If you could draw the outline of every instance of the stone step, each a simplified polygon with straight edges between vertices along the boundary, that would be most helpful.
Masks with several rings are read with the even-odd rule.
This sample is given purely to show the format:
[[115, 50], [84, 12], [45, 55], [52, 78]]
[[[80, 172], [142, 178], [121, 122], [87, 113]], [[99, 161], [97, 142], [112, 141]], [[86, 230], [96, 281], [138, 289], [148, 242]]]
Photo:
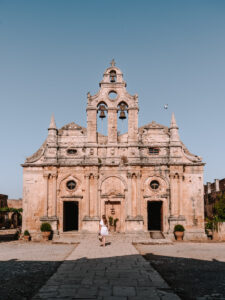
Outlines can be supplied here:
[[162, 232], [160, 231], [150, 231], [150, 237], [153, 239], [165, 239], [165, 238]]
[[[122, 241], [131, 243], [152, 244], [168, 244], [172, 243], [170, 239], [166, 239], [163, 235], [158, 234], [154, 235], [154, 238], [151, 238], [151, 236], [149, 232], [140, 233], [110, 233], [107, 237], [107, 241], [110, 242], [115, 242]], [[62, 233], [58, 236], [54, 236], [53, 243], [64, 243], [68, 244], [79, 243], [84, 240], [97, 240], [98, 238], [98, 234], [96, 233], [87, 233], [69, 232], [65, 232], [67, 233]]]

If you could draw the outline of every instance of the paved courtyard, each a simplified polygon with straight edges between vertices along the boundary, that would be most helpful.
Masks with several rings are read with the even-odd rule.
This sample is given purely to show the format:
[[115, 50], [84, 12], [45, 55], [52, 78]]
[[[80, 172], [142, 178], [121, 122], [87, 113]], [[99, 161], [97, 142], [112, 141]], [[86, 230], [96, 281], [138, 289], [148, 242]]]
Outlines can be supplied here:
[[[4, 300], [19, 299], [31, 299], [35, 300], [40, 299], [116, 299], [120, 300], [139, 299], [175, 300], [180, 299], [225, 299], [225, 243], [175, 243], [171, 245], [138, 245], [134, 247], [130, 242], [120, 238], [108, 239], [112, 243], [104, 248], [100, 247], [96, 236], [86, 239], [82, 239], [79, 245], [24, 242], [19, 241], [0, 243], [0, 278], [1, 286], [0, 299]], [[145, 255], [146, 259], [141, 255]], [[178, 297], [175, 292], [181, 297]]]
[[0, 242], [0, 300], [21, 300], [30, 299], [41, 287], [57, 269], [62, 262], [73, 250], [77, 245], [54, 245], [50, 243], [38, 243], [18, 241], [13, 241], [9, 242]]
[[163, 277], [173, 289], [182, 299], [187, 300], [193, 299], [204, 300], [208, 299], [212, 300], [221, 299], [225, 300], [225, 243], [212, 243], [214, 242], [204, 243], [178, 242], [171, 245], [138, 245], [136, 246], [140, 253], [144, 255], [148, 261], [150, 261], [153, 266]]
[[156, 300], [165, 299], [179, 299], [173, 292], [162, 278], [138, 252], [132, 244], [128, 242], [123, 242], [123, 240], [114, 241], [109, 245], [104, 248], [99, 246], [99, 243], [96, 238], [91, 239], [82, 240], [75, 250], [70, 254], [56, 272], [40, 290], [33, 299], [103, 299], [125, 300], [128, 299], [139, 300], [152, 299]]

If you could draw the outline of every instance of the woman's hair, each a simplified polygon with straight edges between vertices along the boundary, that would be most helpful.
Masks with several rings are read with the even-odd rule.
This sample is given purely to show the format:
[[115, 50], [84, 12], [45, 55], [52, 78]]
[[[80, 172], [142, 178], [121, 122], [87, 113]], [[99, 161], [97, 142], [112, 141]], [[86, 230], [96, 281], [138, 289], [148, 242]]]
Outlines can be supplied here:
[[104, 225], [108, 225], [106, 224], [108, 223], [105, 215], [102, 215], [102, 219], [104, 223]]

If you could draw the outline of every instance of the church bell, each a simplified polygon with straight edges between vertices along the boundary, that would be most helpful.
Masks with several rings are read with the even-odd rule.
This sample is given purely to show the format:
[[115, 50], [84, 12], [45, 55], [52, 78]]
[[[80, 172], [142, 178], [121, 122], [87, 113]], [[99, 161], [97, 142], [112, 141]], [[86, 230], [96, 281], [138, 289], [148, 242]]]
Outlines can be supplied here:
[[98, 116], [102, 119], [106, 117], [105, 114], [105, 110], [106, 110], [104, 106], [105, 105], [100, 105], [99, 109], [100, 113], [100, 116]]
[[103, 109], [100, 113], [100, 116], [98, 116], [102, 119], [106, 117], [104, 112]]
[[124, 111], [121, 111], [120, 114], [119, 119], [123, 119], [121, 120], [126, 119], [126, 116]]

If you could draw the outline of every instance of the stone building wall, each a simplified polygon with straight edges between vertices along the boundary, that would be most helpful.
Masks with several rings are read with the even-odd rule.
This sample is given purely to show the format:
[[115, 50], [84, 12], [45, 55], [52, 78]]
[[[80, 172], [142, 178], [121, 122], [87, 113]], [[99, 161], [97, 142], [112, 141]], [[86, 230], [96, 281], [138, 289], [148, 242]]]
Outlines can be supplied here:
[[[97, 232], [100, 218], [102, 214], [118, 219], [116, 230], [120, 232], [147, 232], [153, 230], [158, 230], [169, 236], [173, 235], [174, 226], [179, 223], [184, 225], [187, 239], [204, 238], [203, 175], [204, 164], [201, 158], [190, 153], [180, 139], [178, 127], [173, 113], [170, 128], [154, 122], [138, 128], [138, 117], [139, 111], [137, 95], [132, 96], [127, 91], [121, 70], [112, 62], [111, 67], [106, 70], [100, 83], [100, 91], [95, 95], [87, 94], [87, 129], [74, 123], [70, 123], [57, 130], [53, 116], [49, 126], [47, 139], [38, 151], [26, 160], [23, 166], [24, 171], [23, 190], [23, 230], [27, 229], [33, 234], [39, 232], [40, 226], [43, 221], [51, 222], [55, 234], [62, 234], [66, 231], [74, 230], [80, 232]], [[98, 116], [107, 117], [108, 125], [108, 136], [98, 133], [97, 120]], [[128, 133], [118, 134], [118, 122], [126, 117], [128, 125]], [[111, 99], [113, 92], [116, 97]]]

